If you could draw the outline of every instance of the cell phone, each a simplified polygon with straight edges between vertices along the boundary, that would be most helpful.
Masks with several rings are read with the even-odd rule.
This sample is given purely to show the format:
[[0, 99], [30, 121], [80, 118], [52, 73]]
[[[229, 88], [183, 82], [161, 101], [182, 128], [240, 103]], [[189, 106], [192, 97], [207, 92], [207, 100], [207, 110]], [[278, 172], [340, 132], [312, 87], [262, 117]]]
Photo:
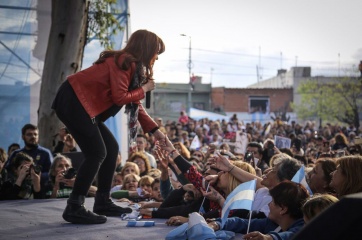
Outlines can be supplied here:
[[245, 162], [250, 163], [254, 158], [253, 153], [251, 152], [246, 152], [245, 156], [244, 160], [245, 158]]
[[339, 150], [337, 151], [335, 156], [337, 157], [341, 157], [345, 156], [345, 151], [343, 150]]
[[267, 146], [267, 153], [268, 157], [272, 157], [274, 154], [274, 144], [271, 142], [269, 142]]

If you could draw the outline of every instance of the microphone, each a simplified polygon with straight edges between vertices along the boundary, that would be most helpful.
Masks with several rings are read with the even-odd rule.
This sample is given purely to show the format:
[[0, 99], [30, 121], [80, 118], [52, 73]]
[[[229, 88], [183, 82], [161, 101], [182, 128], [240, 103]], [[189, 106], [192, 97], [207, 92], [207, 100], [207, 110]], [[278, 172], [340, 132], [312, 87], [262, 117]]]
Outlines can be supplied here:
[[149, 91], [147, 92], [146, 93], [146, 108], [149, 109], [151, 104], [151, 92]]

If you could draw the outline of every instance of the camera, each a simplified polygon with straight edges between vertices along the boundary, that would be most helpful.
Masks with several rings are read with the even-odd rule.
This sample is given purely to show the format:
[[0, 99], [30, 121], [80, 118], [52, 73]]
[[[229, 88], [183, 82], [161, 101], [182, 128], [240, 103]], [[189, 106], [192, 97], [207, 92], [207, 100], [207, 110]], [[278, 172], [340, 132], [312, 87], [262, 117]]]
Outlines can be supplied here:
[[38, 165], [31, 164], [29, 170], [29, 175], [32, 168], [33, 170], [34, 168], [34, 172], [37, 174], [39, 174], [41, 172], [42, 168], [42, 166]]
[[70, 168], [64, 172], [63, 175], [65, 179], [70, 179], [74, 178], [76, 174], [76, 170], [74, 168]]

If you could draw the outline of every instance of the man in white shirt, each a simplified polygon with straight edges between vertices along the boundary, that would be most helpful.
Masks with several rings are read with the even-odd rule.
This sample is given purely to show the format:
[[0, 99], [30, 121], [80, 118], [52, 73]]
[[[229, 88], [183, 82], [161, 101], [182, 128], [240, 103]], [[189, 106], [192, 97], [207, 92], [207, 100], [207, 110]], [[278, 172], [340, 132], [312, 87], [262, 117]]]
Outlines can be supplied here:
[[141, 134], [138, 134], [136, 139], [137, 147], [137, 151], [144, 153], [148, 158], [149, 161], [152, 168], [157, 168], [157, 164], [155, 159], [153, 155], [145, 151], [146, 143], [147, 145], [147, 140], [145, 136]]

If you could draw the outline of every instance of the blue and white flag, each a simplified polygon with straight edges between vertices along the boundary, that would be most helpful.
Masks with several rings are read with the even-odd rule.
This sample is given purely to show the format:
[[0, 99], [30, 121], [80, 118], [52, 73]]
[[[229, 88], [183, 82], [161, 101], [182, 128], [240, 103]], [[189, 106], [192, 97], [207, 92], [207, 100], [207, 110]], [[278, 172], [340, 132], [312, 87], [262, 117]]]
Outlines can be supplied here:
[[306, 180], [305, 172], [305, 168], [303, 164], [299, 170], [298, 170], [294, 176], [291, 181], [302, 185], [307, 189], [311, 197], [313, 195], [312, 191], [309, 186]]
[[249, 181], [241, 184], [232, 191], [228, 196], [225, 201], [222, 209], [221, 220], [221, 228], [219, 229], [222, 229], [224, 225], [230, 211], [230, 210], [235, 209], [244, 209], [251, 210], [253, 201], [254, 199], [256, 184], [256, 179]]

